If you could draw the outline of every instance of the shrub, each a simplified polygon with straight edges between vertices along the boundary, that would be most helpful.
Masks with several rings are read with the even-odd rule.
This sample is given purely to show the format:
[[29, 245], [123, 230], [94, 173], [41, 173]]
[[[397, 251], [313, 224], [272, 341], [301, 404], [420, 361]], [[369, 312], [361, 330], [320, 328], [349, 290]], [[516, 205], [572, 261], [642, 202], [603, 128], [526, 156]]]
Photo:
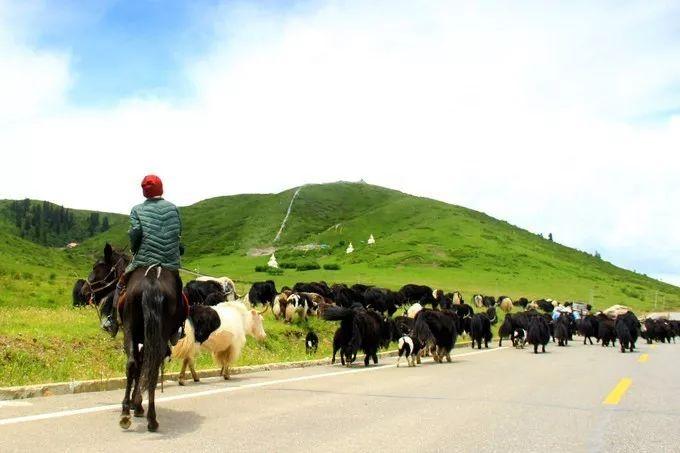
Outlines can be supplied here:
[[279, 263], [279, 267], [283, 269], [293, 269], [297, 268], [297, 264], [293, 262], [281, 262], [283, 263]]
[[336, 263], [328, 263], [330, 264], [325, 264], [323, 265], [323, 269], [328, 270], [338, 270], [340, 269], [340, 265]]
[[306, 263], [298, 264], [297, 266], [297, 270], [300, 271], [312, 270], [316, 270], [321, 268], [321, 266], [317, 263], [309, 262], [311, 263]]
[[263, 265], [258, 265], [260, 266], [255, 266], [255, 272], [265, 272], [272, 275], [279, 275], [283, 274], [283, 270], [281, 269]]

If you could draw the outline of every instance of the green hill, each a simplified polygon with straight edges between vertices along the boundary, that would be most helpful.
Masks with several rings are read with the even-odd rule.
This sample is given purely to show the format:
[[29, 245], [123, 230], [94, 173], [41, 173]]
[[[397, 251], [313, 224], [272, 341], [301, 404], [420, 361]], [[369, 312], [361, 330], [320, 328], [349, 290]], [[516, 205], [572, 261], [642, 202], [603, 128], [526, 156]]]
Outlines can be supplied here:
[[[181, 209], [184, 226], [183, 240], [187, 249], [185, 265], [225, 274], [244, 283], [264, 278], [254, 272], [255, 265], [266, 265], [266, 258], [247, 256], [266, 252], [274, 246], [279, 262], [302, 262], [339, 263], [342, 269], [338, 272], [311, 271], [306, 273], [291, 270], [276, 279], [287, 284], [321, 275], [332, 281], [343, 277], [350, 281], [359, 280], [395, 287], [407, 282], [417, 281], [448, 289], [532, 297], [552, 297], [558, 299], [592, 300], [596, 305], [624, 303], [646, 310], [651, 309], [658, 291], [663, 294], [665, 305], [680, 307], [680, 289], [615, 266], [589, 254], [566, 247], [476, 211], [367, 184], [341, 183], [304, 186], [299, 192], [279, 242], [273, 241], [296, 189], [292, 189], [276, 194], [253, 194], [212, 198]], [[127, 247], [127, 220], [123, 215], [99, 213], [99, 218], [110, 217], [110, 230], [85, 239], [76, 250], [66, 251], [43, 247], [17, 237], [19, 229], [13, 224], [8, 202], [0, 202], [0, 233], [8, 245], [3, 251], [16, 259], [1, 260], [0, 265], [9, 274], [14, 267], [31, 264], [62, 276], [61, 266], [70, 266], [67, 272], [85, 272], [106, 240], [123, 249]], [[93, 212], [72, 210], [79, 226], [76, 233], [87, 235], [87, 224]], [[348, 255], [344, 250], [351, 241], [356, 251]], [[377, 243], [369, 246], [366, 241], [372, 233]]]
[[[359, 280], [395, 287], [407, 282], [418, 281], [442, 288], [494, 294], [592, 301], [598, 306], [622, 303], [644, 310], [652, 310], [657, 292], [663, 294], [666, 307], [680, 307], [680, 288], [617, 267], [591, 255], [553, 242], [477, 211], [366, 184], [336, 183], [304, 186], [298, 195], [279, 243], [272, 242], [295, 190], [273, 195], [256, 195], [214, 198], [183, 209], [188, 249], [187, 263], [205, 270], [222, 273], [250, 281], [264, 278], [247, 267], [266, 264], [266, 258], [245, 258], [248, 250], [276, 245], [278, 262], [304, 262], [312, 260], [339, 263], [343, 269], [339, 272], [312, 271], [304, 273], [289, 271], [275, 279], [285, 284], [311, 278]], [[348, 255], [344, 251], [350, 241], [356, 251]], [[370, 246], [365, 242], [372, 233], [377, 243]], [[197, 244], [203, 236], [212, 238]]]

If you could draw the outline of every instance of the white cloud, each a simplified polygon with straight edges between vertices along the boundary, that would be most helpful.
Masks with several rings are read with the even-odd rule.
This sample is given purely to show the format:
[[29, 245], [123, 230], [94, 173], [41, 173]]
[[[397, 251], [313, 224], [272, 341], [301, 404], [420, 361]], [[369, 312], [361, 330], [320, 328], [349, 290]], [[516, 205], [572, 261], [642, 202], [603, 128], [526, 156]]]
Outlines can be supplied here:
[[[11, 33], [17, 28], [15, 22], [21, 15], [7, 4], [0, 1], [0, 125], [6, 122], [14, 122], [57, 109], [63, 105], [65, 91], [70, 85], [68, 54], [61, 52], [49, 52], [32, 49], [27, 43], [26, 32]], [[26, 23], [19, 20], [22, 32]]]
[[[215, 43], [209, 54], [187, 58], [186, 71], [198, 94], [189, 104], [175, 105], [172, 100], [128, 99], [109, 110], [72, 109], [62, 103], [69, 83], [68, 57], [0, 39], [0, 47], [21, 56], [15, 74], [43, 74], [42, 91], [31, 90], [30, 76], [11, 79], [13, 122], [0, 130], [0, 149], [13, 160], [0, 183], [0, 197], [46, 197], [72, 206], [125, 211], [139, 198], [138, 183], [144, 173], [155, 172], [164, 177], [169, 198], [184, 204], [210, 196], [234, 193], [276, 191], [307, 182], [366, 179], [372, 182], [478, 209], [535, 231], [552, 232], [559, 242], [591, 251], [598, 249], [604, 257], [642, 272], [680, 274], [680, 233], [676, 228], [680, 215], [672, 209], [680, 191], [675, 179], [679, 168], [680, 118], [646, 127], [636, 119], [674, 108], [679, 104], [680, 47], [673, 35], [678, 12], [665, 4], [576, 3], [548, 7], [542, 3], [509, 9], [472, 3], [408, 2], [375, 3], [330, 1], [275, 14], [247, 6], [227, 7], [214, 17]], [[51, 69], [38, 70], [38, 60], [51, 62]], [[32, 106], [18, 114], [23, 104]]]

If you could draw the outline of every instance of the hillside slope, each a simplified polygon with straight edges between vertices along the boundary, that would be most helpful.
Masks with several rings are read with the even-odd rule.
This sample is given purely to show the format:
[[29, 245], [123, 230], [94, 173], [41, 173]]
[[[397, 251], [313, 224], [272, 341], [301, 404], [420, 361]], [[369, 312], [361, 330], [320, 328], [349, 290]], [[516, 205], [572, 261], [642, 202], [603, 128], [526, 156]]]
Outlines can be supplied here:
[[[658, 292], [662, 293], [666, 306], [680, 306], [680, 289], [623, 269], [585, 253], [558, 244], [476, 211], [367, 184], [339, 183], [304, 186], [292, 207], [288, 223], [278, 243], [272, 243], [296, 189], [292, 189], [276, 194], [252, 194], [212, 198], [181, 209], [184, 226], [183, 242], [187, 245], [186, 265], [223, 273], [243, 281], [263, 279], [264, 275], [253, 273], [254, 264], [265, 264], [266, 259], [247, 257], [250, 250], [276, 246], [279, 261], [317, 261], [339, 263], [344, 271], [329, 274], [288, 271], [279, 281], [286, 283], [323, 276], [330, 280], [361, 280], [391, 286], [418, 281], [447, 289], [459, 289], [533, 297], [547, 297], [591, 300], [597, 304], [624, 303], [649, 309]], [[110, 230], [85, 240], [78, 249], [68, 252], [41, 247], [23, 240], [9, 242], [7, 250], [28, 263], [38, 255], [44, 268], [61, 274], [60, 268], [78, 269], [80, 275], [87, 270], [94, 256], [108, 240], [121, 249], [127, 248], [127, 223], [124, 216], [113, 215]], [[0, 216], [0, 228], [4, 241], [17, 235], [8, 218]], [[375, 236], [377, 243], [369, 247], [365, 242], [371, 233]], [[356, 252], [348, 255], [344, 251], [349, 242], [353, 243]], [[80, 219], [90, 214], [76, 211]], [[5, 263], [5, 270], [13, 267]]]
[[[660, 292], [666, 307], [680, 307], [680, 289], [613, 265], [586, 253], [561, 245], [476, 211], [367, 184], [337, 183], [304, 186], [294, 204], [276, 253], [279, 260], [296, 262], [314, 260], [340, 263], [347, 271], [333, 273], [318, 271], [312, 277], [332, 280], [359, 280], [395, 287], [407, 282], [421, 282], [448, 289], [461, 289], [467, 292], [506, 293], [512, 296], [547, 297], [592, 301], [597, 306], [624, 303], [642, 310], [652, 310]], [[294, 190], [275, 195], [264, 195], [257, 205], [241, 211], [243, 217], [266, 219], [260, 225], [250, 221], [234, 238], [247, 237], [251, 240], [246, 243], [235, 240], [231, 250], [241, 257], [249, 247], [270, 245], [278, 226], [276, 211], [280, 223]], [[265, 278], [240, 264], [244, 261], [236, 257], [227, 260], [211, 249], [214, 245], [204, 244], [203, 255], [188, 255], [188, 261], [198, 267], [235, 275], [251, 281]], [[305, 273], [288, 272], [276, 280], [288, 284], [309, 277]], [[198, 223], [208, 215], [198, 204], [182, 212], [194, 216], [193, 221]], [[214, 199], [215, 209], [222, 209], [227, 205], [222, 199]], [[301, 251], [296, 246], [315, 245], [324, 248]], [[344, 251], [349, 242], [353, 243], [356, 252], [348, 255]], [[377, 243], [370, 246], [365, 242], [372, 233]], [[266, 258], [248, 263], [265, 264]], [[214, 230], [214, 237], [219, 238], [219, 232]], [[187, 229], [186, 237], [193, 232]]]

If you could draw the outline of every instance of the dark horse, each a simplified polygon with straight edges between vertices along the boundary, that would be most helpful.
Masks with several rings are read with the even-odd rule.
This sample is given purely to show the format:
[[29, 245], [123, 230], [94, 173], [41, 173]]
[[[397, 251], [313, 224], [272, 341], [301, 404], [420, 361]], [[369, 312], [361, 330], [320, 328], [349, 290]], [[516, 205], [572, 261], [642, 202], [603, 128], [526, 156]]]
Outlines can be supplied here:
[[[127, 292], [120, 312], [124, 335], [124, 348], [127, 358], [126, 371], [127, 381], [119, 425], [124, 429], [130, 428], [130, 408], [132, 407], [137, 418], [144, 415], [142, 404], [142, 393], [148, 389], [148, 399], [147, 426], [149, 431], [156, 431], [158, 427], [154, 400], [159, 371], [163, 361], [169, 354], [169, 340], [171, 336], [184, 321], [186, 315], [180, 302], [177, 287], [179, 277], [176, 273], [157, 266], [146, 268], [138, 268], [130, 274], [127, 284]], [[133, 385], [132, 400], [130, 396]]]

